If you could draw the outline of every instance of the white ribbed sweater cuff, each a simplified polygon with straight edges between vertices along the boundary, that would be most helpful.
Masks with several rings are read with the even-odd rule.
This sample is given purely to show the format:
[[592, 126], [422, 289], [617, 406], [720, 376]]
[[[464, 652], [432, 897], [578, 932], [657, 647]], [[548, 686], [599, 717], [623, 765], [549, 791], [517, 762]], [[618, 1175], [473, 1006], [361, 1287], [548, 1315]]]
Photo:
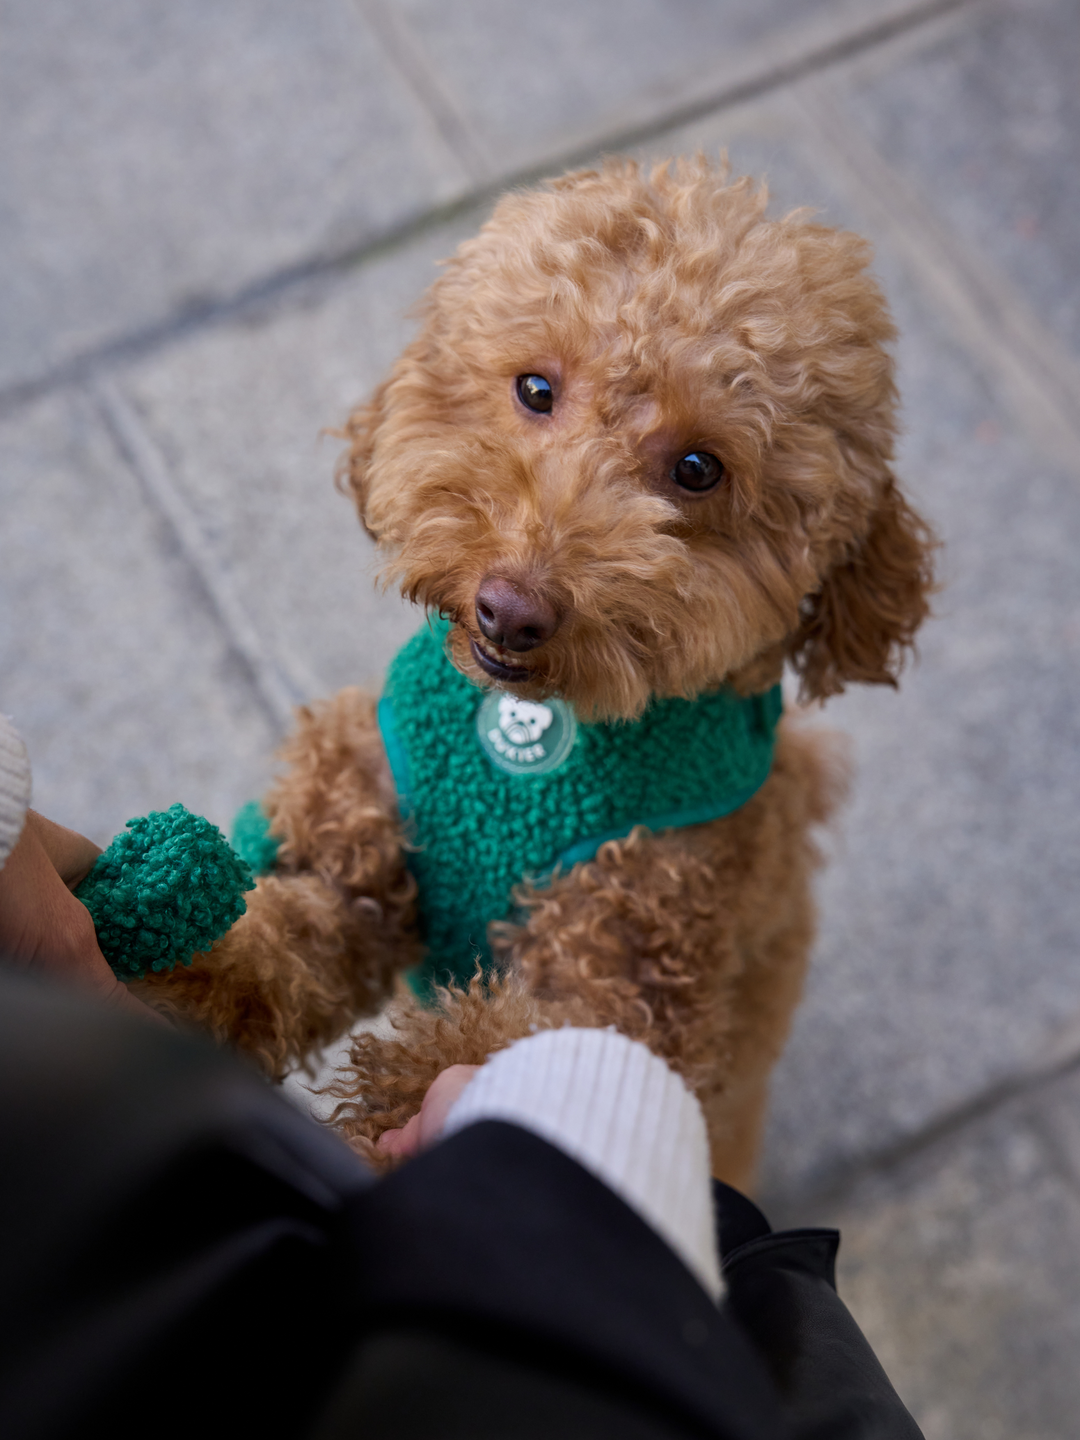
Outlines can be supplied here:
[[530, 1036], [491, 1056], [451, 1108], [443, 1133], [445, 1137], [479, 1120], [498, 1119], [524, 1127], [563, 1150], [590, 1171], [641, 1215], [680, 1257], [715, 1301], [722, 1291], [716, 1242], [707, 1133], [701, 1106], [674, 1071], [641, 1044], [612, 1031], [567, 1027]]
[[31, 787], [31, 774], [29, 760], [24, 743], [8, 717], [0, 714], [0, 868], [4, 864], [20, 836], [30, 799]]

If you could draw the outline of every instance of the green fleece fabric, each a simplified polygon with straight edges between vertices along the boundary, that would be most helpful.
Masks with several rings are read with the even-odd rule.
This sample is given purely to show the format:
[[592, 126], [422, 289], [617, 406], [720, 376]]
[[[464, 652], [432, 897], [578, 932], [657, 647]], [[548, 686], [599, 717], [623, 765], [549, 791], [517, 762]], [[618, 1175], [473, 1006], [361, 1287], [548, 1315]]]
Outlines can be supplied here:
[[[537, 882], [592, 856], [605, 840], [624, 837], [638, 824], [655, 831], [707, 822], [738, 809], [762, 786], [770, 771], [782, 703], [780, 687], [746, 699], [726, 687], [694, 700], [656, 699], [636, 723], [575, 724], [564, 706], [574, 740], [563, 762], [546, 773], [510, 774], [485, 747], [482, 736], [490, 733], [505, 754], [509, 748], [493, 723], [490, 698], [480, 727], [477, 713], [489, 694], [455, 670], [444, 650], [448, 624], [433, 621], [404, 647], [392, 663], [379, 709], [379, 722], [412, 846], [408, 861], [419, 883], [419, 910], [429, 954], [412, 981], [419, 994], [429, 994], [433, 984], [469, 981], [478, 959], [488, 964], [487, 925], [513, 913], [512, 888], [526, 878]], [[530, 758], [530, 749], [509, 752]], [[552, 735], [560, 725], [548, 720]]]
[[118, 977], [126, 981], [151, 972], [171, 971], [178, 962], [189, 966], [194, 954], [208, 950], [247, 909], [243, 893], [255, 887], [250, 867], [212, 823], [177, 803], [168, 810], [129, 820], [125, 831], [115, 837], [74, 892], [93, 917], [99, 947]]

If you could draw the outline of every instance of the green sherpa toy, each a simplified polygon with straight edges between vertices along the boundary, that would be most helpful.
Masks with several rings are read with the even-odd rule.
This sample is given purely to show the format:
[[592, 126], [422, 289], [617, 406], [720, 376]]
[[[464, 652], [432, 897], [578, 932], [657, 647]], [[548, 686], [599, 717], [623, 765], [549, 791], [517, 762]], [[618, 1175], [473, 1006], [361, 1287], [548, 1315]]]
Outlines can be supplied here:
[[208, 950], [246, 910], [245, 892], [255, 888], [251, 870], [212, 823], [177, 803], [168, 810], [129, 820], [125, 831], [116, 836], [74, 892], [92, 915], [100, 948], [117, 976], [126, 981], [142, 976], [147, 971], [171, 971], [177, 963], [190, 964], [193, 954]]

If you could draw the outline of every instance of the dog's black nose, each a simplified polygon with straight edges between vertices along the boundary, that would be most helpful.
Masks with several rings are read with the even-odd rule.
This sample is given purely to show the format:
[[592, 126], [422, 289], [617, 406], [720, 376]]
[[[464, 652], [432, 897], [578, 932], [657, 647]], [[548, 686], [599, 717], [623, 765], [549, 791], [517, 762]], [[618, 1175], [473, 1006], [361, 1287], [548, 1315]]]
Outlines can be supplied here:
[[475, 610], [478, 625], [483, 635], [494, 644], [513, 652], [526, 652], [546, 643], [555, 634], [560, 622], [560, 616], [551, 603], [536, 592], [520, 587], [504, 577], [489, 575], [482, 580], [476, 595]]

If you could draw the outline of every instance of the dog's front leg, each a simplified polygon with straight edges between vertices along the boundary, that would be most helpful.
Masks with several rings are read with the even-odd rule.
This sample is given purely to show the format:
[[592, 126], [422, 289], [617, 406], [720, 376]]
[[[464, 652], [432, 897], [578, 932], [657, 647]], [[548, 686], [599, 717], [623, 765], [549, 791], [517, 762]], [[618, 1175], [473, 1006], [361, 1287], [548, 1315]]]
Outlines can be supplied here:
[[772, 775], [755, 797], [734, 814], [711, 823], [654, 836], [643, 830], [601, 847], [595, 860], [523, 895], [529, 919], [520, 927], [493, 927], [496, 949], [541, 1001], [575, 1008], [581, 1024], [608, 1025], [643, 1042], [681, 1073], [702, 1102], [709, 1128], [714, 1174], [741, 1189], [752, 1189], [766, 1108], [769, 1075], [779, 1055], [801, 992], [815, 925], [809, 882], [818, 859], [811, 831], [826, 818], [842, 781], [823, 739], [786, 726], [781, 729]]
[[[734, 992], [744, 961], [736, 940], [735, 874], [725, 845], [717, 843], [713, 825], [655, 835], [638, 828], [625, 840], [604, 843], [593, 860], [519, 896], [529, 914], [523, 926], [493, 926], [492, 938], [497, 951], [542, 1003], [560, 1005], [574, 1012], [574, 1024], [613, 1027], [644, 1044], [668, 1062], [705, 1101], [730, 1082]], [[727, 1175], [724, 1156], [713, 1154], [718, 1173]]]
[[273, 835], [280, 840], [277, 864], [248, 897], [248, 911], [211, 951], [167, 975], [149, 975], [131, 987], [148, 1003], [196, 1023], [255, 1058], [276, 1079], [343, 1032], [358, 1017], [376, 1012], [390, 993], [396, 971], [418, 960], [419, 951], [414, 931], [415, 885], [405, 866], [400, 820], [375, 717], [374, 699], [348, 689], [329, 701], [300, 711], [298, 728], [281, 751], [287, 770], [265, 801]]

